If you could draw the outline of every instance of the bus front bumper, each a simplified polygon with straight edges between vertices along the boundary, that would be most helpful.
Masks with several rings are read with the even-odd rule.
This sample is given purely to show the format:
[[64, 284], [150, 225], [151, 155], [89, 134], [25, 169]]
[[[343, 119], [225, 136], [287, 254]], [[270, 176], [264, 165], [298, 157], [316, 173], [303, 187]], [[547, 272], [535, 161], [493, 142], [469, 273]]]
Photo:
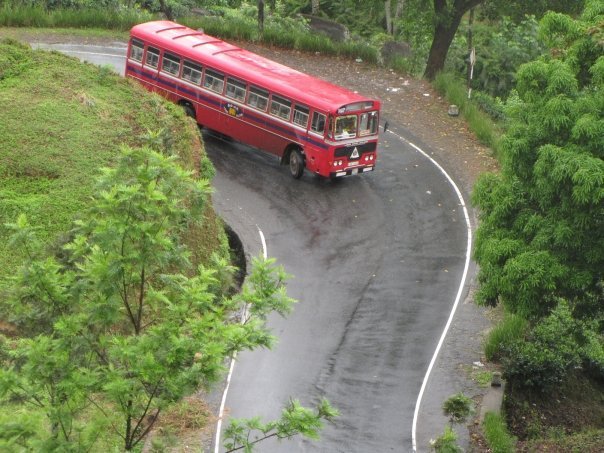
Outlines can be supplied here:
[[358, 167], [330, 173], [330, 178], [339, 177], [354, 175], [361, 173], [369, 172], [374, 170], [374, 166], [369, 166], [371, 167]]

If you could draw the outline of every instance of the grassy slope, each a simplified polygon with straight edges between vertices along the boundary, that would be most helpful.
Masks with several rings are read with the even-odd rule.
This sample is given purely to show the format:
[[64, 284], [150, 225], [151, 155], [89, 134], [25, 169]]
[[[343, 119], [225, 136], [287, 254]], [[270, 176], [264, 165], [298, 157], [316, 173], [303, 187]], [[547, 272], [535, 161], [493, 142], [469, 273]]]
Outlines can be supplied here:
[[[0, 47], [0, 167], [0, 280], [14, 272], [22, 257], [7, 247], [8, 231], [3, 225], [16, 219], [18, 213], [26, 213], [31, 223], [40, 227], [39, 235], [50, 247], [67, 230], [79, 211], [85, 207], [93, 191], [94, 181], [100, 167], [111, 165], [122, 142], [136, 147], [144, 143], [143, 134], [164, 128], [173, 144], [173, 151], [182, 158], [183, 165], [190, 168], [198, 167], [202, 150], [197, 131], [191, 122], [185, 119], [180, 109], [103, 68], [81, 63], [77, 60], [57, 53], [50, 53], [3, 43]], [[201, 249], [205, 255], [219, 247], [222, 239], [221, 229], [212, 212], [208, 212], [205, 230], [191, 235], [197, 238], [196, 249]]]

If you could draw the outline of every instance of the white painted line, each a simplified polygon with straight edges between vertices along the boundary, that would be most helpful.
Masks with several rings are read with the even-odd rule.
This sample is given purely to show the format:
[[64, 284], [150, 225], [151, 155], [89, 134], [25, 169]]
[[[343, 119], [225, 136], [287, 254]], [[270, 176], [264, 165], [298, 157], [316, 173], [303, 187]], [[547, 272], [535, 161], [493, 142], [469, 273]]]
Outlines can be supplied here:
[[460, 205], [462, 206], [467, 228], [467, 239], [465, 265], [458, 291], [448, 319], [431, 360], [423, 380], [417, 399], [414, 412], [412, 427], [412, 447], [414, 452], [417, 451], [417, 444], [416, 433], [419, 410], [426, 387], [431, 373], [439, 353], [447, 334], [462, 296], [470, 264], [472, 236], [471, 224], [468, 211], [462, 194], [458, 187], [442, 166], [423, 150], [412, 142], [390, 130], [387, 131], [391, 133], [408, 144], [432, 162], [444, 175], [456, 192]]
[[[224, 389], [219, 410], [215, 439], [216, 439], [215, 444], [214, 452], [219, 453], [220, 449], [220, 444], [222, 424], [227, 395], [229, 390], [235, 364], [237, 353], [235, 352], [232, 356], [228, 374], [227, 376], [225, 389]], [[264, 259], [268, 257], [265, 237], [261, 229], [256, 225], [259, 233], [262, 245], [262, 251]], [[241, 321], [243, 323], [247, 321], [248, 317], [248, 306], [246, 305], [243, 310]]]
[[73, 50], [66, 49], [60, 51], [65, 53], [72, 54], [76, 54], [91, 55], [100, 56], [115, 57], [124, 58], [125, 60], [125, 55], [118, 54], [102, 53], [93, 52], [81, 51], [77, 51]]

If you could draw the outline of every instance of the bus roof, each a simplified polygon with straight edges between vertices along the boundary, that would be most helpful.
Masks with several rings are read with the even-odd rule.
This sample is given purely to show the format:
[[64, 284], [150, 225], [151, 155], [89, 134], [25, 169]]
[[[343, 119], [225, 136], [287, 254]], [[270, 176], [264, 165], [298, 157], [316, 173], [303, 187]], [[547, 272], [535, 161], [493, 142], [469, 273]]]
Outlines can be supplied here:
[[231, 44], [203, 33], [170, 21], [153, 21], [134, 26], [131, 30], [131, 36], [179, 55], [242, 79], [254, 85], [265, 88], [304, 104], [329, 112], [335, 112], [345, 105], [367, 101], [374, 101], [374, 109], [379, 109], [379, 101], [368, 98], [341, 87], [293, 69]]

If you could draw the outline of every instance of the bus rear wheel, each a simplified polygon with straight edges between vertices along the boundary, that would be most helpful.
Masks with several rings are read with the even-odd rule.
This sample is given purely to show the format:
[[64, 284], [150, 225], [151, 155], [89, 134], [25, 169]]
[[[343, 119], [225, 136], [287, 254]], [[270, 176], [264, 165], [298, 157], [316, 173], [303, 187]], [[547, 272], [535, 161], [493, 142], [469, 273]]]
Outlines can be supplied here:
[[293, 149], [290, 154], [289, 159], [289, 167], [291, 175], [296, 179], [298, 179], [302, 176], [304, 169], [304, 160], [301, 151], [298, 149]]

